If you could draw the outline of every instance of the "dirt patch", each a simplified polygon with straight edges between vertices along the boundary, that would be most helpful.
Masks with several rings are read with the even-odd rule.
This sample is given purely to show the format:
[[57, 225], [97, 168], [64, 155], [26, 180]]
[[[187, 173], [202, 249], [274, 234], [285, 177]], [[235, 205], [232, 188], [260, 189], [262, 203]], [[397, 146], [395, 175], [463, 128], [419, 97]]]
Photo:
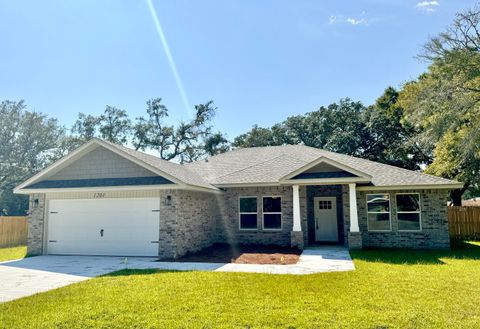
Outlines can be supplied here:
[[223, 244], [215, 244], [198, 252], [186, 255], [174, 261], [179, 262], [200, 262], [223, 263], [252, 264], [276, 264], [280, 265], [297, 264], [301, 251], [297, 249], [276, 246], [264, 245], [244, 245], [234, 246]]

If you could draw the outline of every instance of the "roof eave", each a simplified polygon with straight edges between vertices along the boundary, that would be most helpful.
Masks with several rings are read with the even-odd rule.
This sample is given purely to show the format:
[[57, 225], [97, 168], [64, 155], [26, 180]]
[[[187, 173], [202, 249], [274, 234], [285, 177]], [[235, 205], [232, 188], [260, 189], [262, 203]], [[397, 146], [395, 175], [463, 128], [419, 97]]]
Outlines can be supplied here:
[[27, 188], [19, 189], [14, 191], [15, 194], [21, 194], [25, 195], [41, 193], [58, 193], [81, 192], [96, 192], [100, 191], [104, 192], [113, 191], [124, 191], [147, 190], [183, 190], [199, 192], [217, 193], [222, 193], [222, 191], [216, 188], [203, 187], [190, 185], [180, 184], [162, 184], [160, 185], [142, 185], [120, 186], [110, 186], [88, 187], [64, 188], [38, 188], [40, 189], [32, 188]]
[[456, 182], [454, 183], [430, 184], [423, 184], [401, 185], [389, 185], [381, 186], [383, 185], [363, 186], [357, 186], [357, 191], [368, 191], [391, 190], [414, 190], [437, 189], [445, 189], [450, 190], [463, 188], [464, 184]]
[[338, 185], [356, 183], [370, 183], [372, 179], [361, 177], [342, 177], [338, 178], [325, 178], [303, 179], [293, 179], [281, 180], [279, 184], [286, 185]]

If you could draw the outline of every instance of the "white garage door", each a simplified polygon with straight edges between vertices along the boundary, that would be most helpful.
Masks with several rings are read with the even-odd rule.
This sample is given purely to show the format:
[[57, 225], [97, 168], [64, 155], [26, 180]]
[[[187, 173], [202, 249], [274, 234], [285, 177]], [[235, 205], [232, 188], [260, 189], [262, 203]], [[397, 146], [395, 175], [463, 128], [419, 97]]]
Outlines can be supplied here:
[[140, 198], [138, 199], [97, 199], [53, 200], [49, 201], [48, 236], [48, 244], [47, 249], [49, 254], [101, 255], [136, 256], [158, 256], [159, 222], [159, 198]]

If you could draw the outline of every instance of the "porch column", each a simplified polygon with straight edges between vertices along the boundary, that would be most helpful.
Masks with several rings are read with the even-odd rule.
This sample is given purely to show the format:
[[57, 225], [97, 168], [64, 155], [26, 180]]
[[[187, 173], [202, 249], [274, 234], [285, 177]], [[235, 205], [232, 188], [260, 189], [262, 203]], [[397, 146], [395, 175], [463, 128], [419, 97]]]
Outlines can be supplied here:
[[362, 234], [360, 233], [358, 219], [357, 201], [356, 196], [356, 184], [352, 182], [349, 186], [349, 198], [350, 220], [350, 230], [348, 234], [348, 247], [351, 249], [361, 249], [363, 244], [362, 239]]
[[299, 187], [298, 185], [293, 185], [293, 226], [291, 234], [291, 246], [296, 248], [303, 249], [304, 247], [304, 238], [301, 226], [300, 204]]
[[302, 232], [301, 225], [300, 206], [299, 187], [298, 185], [293, 185], [293, 231], [298, 232]]
[[359, 232], [358, 215], [357, 207], [356, 192], [356, 185], [355, 183], [351, 183], [350, 185], [349, 183], [349, 197], [350, 219], [350, 232]]

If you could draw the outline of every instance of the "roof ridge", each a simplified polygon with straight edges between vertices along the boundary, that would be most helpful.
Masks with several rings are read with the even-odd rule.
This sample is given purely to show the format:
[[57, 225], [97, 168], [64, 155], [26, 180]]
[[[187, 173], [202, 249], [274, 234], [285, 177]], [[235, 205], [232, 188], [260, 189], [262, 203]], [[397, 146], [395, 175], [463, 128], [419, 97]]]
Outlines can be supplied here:
[[[269, 145], [263, 146], [243, 147], [239, 147], [235, 148], [223, 153], [217, 154], [213, 156], [208, 157], [209, 160], [218, 158], [234, 152], [240, 152], [249, 150], [254, 149], [261, 149], [274, 148], [291, 147], [291, 146], [295, 147], [300, 146], [308, 147], [313, 149], [317, 149], [316, 148], [307, 146], [303, 144], [284, 144], [280, 145]], [[203, 161], [201, 160], [197, 160], [195, 161], [190, 163], [186, 163], [185, 165], [189, 165], [197, 163]]]
[[216, 179], [220, 179], [220, 178], [228, 176], [245, 170], [251, 168], [265, 163], [277, 158], [279, 158], [283, 156], [287, 156], [290, 157], [290, 156], [284, 154], [280, 154], [280, 155], [270, 158], [261, 162], [256, 163], [242, 168], [228, 173], [227, 174], [216, 177]]

